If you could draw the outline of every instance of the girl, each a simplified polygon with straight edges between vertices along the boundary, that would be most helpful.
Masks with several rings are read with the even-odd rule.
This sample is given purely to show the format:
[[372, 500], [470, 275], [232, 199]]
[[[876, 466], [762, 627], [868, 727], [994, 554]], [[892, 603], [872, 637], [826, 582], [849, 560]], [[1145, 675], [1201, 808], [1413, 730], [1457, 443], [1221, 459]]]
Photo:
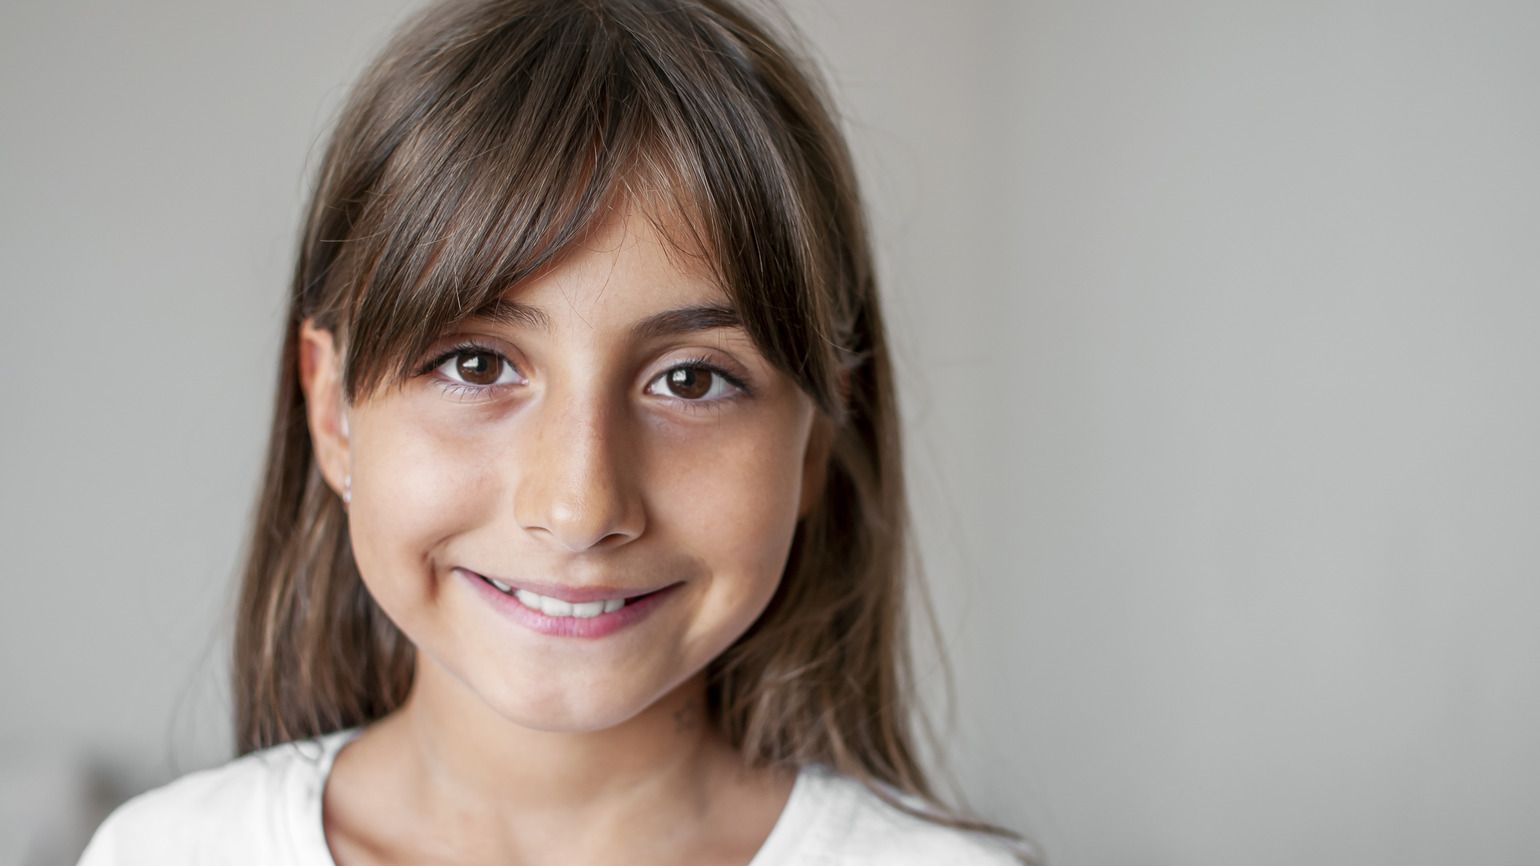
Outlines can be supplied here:
[[326, 152], [300, 241], [266, 472], [241, 593], [234, 660], [238, 760], [131, 800], [100, 828], [81, 862], [368, 864], [1003, 864], [1028, 859], [1019, 839], [941, 808], [915, 756], [903, 621], [906, 514], [891, 369], [852, 165], [821, 91], [766, 26], [726, 0], [475, 0], [434, 5], [406, 25], [355, 88]]

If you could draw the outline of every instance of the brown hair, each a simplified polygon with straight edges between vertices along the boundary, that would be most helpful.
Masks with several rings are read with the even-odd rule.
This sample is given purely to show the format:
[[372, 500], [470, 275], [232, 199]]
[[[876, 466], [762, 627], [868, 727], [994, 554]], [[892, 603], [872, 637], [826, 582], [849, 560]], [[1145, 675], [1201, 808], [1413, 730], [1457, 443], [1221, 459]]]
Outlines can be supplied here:
[[821, 762], [861, 780], [888, 803], [942, 824], [1016, 838], [940, 805], [914, 748], [910, 714], [915, 711], [905, 624], [908, 526], [892, 371], [852, 162], [818, 83], [762, 22], [726, 0], [482, 0], [435, 4], [405, 25], [353, 90], [322, 161], [299, 242], [266, 469], [244, 573], [234, 654], [237, 747], [241, 753], [378, 719], [404, 702], [411, 685], [415, 650], [367, 593], [351, 557], [345, 512], [314, 462], [297, 367], [299, 325], [310, 317], [343, 342], [343, 390], [349, 402], [405, 377], [438, 334], [557, 258], [618, 195], [642, 183], [667, 192], [763, 354], [811, 397], [833, 434], [822, 499], [797, 526], [781, 586], [757, 623], [708, 668], [708, 700], [717, 723], [751, 764]]

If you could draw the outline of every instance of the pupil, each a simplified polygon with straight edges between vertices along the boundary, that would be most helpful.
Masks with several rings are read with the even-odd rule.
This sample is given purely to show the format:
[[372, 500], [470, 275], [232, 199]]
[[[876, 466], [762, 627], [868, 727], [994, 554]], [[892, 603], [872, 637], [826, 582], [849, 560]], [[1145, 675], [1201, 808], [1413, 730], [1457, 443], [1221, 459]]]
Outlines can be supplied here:
[[496, 361], [488, 353], [482, 352], [463, 354], [457, 365], [459, 374], [472, 384], [483, 385], [492, 384], [496, 379]]
[[707, 372], [692, 368], [679, 368], [671, 373], [669, 379], [670, 387], [679, 396], [691, 399], [697, 399], [703, 396], [709, 391], [708, 376]]

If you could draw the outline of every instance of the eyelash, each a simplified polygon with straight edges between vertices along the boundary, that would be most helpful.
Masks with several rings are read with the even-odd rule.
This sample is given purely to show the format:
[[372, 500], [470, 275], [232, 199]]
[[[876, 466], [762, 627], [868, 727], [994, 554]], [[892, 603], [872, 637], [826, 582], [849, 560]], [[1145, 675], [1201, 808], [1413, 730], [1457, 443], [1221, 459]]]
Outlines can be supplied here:
[[[725, 404], [753, 395], [752, 390], [744, 380], [702, 356], [685, 359], [673, 365], [649, 381], [648, 385], [679, 369], [703, 370], [721, 378], [738, 390], [736, 394], [712, 400], [689, 400], [675, 397], [669, 399], [689, 411], [719, 411]], [[498, 362], [518, 370], [502, 353], [486, 345], [472, 341], [463, 341], [438, 354], [419, 369], [418, 375], [432, 374], [447, 361], [459, 355], [474, 354], [486, 354], [495, 357]], [[447, 380], [440, 377], [437, 383], [446, 393], [463, 400], [485, 396], [488, 392], [505, 387], [510, 383], [499, 385], [475, 385]]]

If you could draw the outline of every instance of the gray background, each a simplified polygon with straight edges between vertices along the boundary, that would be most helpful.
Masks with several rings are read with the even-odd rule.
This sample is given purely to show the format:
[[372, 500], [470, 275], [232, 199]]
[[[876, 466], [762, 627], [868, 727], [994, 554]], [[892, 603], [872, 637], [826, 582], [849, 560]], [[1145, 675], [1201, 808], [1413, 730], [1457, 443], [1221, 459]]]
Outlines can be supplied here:
[[[1540, 531], [1540, 339], [1540, 182], [1540, 6], [1526, 2], [924, 2], [797, 0], [789, 5], [834, 80], [868, 192], [904, 380], [915, 508], [943, 631], [958, 673], [956, 710], [945, 742], [961, 786], [980, 813], [1034, 835], [1056, 865], [1540, 863]], [[0, 611], [0, 857], [42, 863], [73, 856], [66, 805], [94, 793], [104, 802], [227, 756], [226, 618], [268, 416], [282, 303], [303, 191], [343, 89], [410, 4], [399, 2], [7, 2], [0, 10], [0, 535], [6, 581]]]

